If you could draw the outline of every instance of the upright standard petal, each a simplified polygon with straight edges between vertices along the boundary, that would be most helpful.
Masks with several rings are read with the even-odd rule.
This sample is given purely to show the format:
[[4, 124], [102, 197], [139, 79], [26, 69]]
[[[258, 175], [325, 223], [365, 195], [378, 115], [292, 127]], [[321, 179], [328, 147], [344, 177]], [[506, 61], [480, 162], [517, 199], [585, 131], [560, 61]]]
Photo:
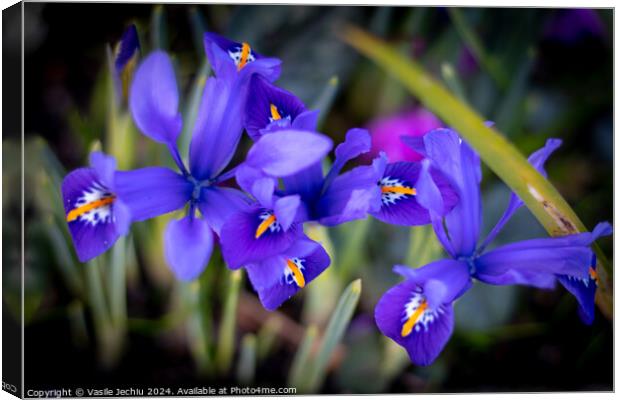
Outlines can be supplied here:
[[367, 130], [359, 128], [352, 128], [346, 134], [345, 141], [338, 145], [335, 150], [335, 160], [330, 170], [325, 179], [324, 185], [324, 189], [328, 187], [338, 175], [346, 163], [358, 156], [369, 151], [371, 147], [371, 139], [370, 134]]
[[[447, 259], [432, 262], [420, 268], [413, 268], [401, 265], [395, 266], [393, 270], [406, 279], [414, 282], [424, 289], [427, 297], [433, 297], [435, 304], [452, 302], [464, 294], [464, 292], [470, 288], [472, 284], [469, 271], [470, 268], [466, 262], [462, 261]], [[426, 290], [427, 286], [430, 288], [436, 289], [442, 286], [441, 290], [435, 290], [433, 294]], [[430, 286], [428, 282], [432, 282]]]
[[480, 227], [482, 222], [480, 186], [481, 176], [479, 156], [463, 141], [460, 146], [461, 186], [458, 191], [459, 201], [452, 211], [446, 215], [445, 220], [452, 244], [458, 255], [465, 256], [471, 255], [475, 251], [479, 237]]
[[321, 160], [331, 150], [333, 143], [327, 136], [317, 133], [308, 131], [282, 130], [262, 137], [252, 146], [247, 155], [246, 162], [249, 166], [256, 168], [273, 177], [283, 177], [290, 176], [311, 166]]
[[263, 177], [254, 181], [251, 188], [250, 193], [254, 196], [258, 203], [267, 208], [272, 208], [274, 203], [274, 194], [276, 187], [277, 183], [275, 179], [267, 177]]
[[115, 188], [114, 174], [116, 169], [116, 161], [114, 157], [105, 154], [101, 152], [97, 151], [98, 152], [92, 152], [89, 157], [89, 161], [91, 166], [95, 171], [98, 178], [104, 186], [113, 191]]
[[[265, 260], [261, 263], [248, 265], [247, 270], [249, 278], [258, 294], [261, 302], [266, 309], [274, 310], [321, 274], [330, 265], [330, 258], [326, 251], [317, 243], [303, 237], [300, 241], [307, 242], [301, 246], [294, 244], [282, 254]], [[309, 247], [308, 243], [313, 244]]]
[[319, 110], [308, 110], [301, 113], [294, 118], [292, 124], [293, 129], [314, 131], [317, 129], [319, 113]]
[[168, 168], [162, 167], [148, 167], [140, 169], [127, 171], [117, 171], [114, 176], [116, 193], [120, 197], [130, 210], [133, 221], [141, 221], [174, 211], [183, 207], [192, 197], [194, 185], [183, 176]]
[[[510, 198], [507, 208], [502, 216], [495, 226], [491, 231], [479, 249], [481, 252], [493, 240], [513, 215], [524, 203], [514, 192], [512, 192]], [[544, 168], [544, 165], [549, 156], [558, 148], [559, 148], [562, 142], [560, 139], [552, 139], [547, 139], [545, 146], [531, 154], [528, 160], [533, 167], [546, 178], [547, 174]]]
[[85, 262], [101, 254], [109, 249], [121, 235], [126, 234], [128, 227], [128, 220], [127, 209], [119, 198], [102, 181], [94, 168], [81, 168], [73, 171], [64, 178], [62, 185], [62, 193], [67, 222], [78, 258], [81, 262]]
[[189, 152], [191, 172], [194, 177], [199, 180], [212, 179], [218, 176], [229, 163], [235, 152], [243, 131], [242, 116], [243, 99], [238, 92], [238, 87], [234, 82], [212, 77], [207, 80], [195, 123]]
[[[445, 218], [445, 224], [449, 233], [450, 246], [456, 257], [463, 256], [469, 257], [475, 252], [481, 223], [481, 202], [479, 185], [481, 180], [480, 161], [476, 153], [453, 130], [440, 128], [434, 130], [424, 135], [424, 149], [420, 149], [420, 141], [404, 140], [406, 144], [411, 145], [414, 150], [424, 155], [432, 161], [434, 167], [441, 171], [443, 175], [457, 192], [459, 199], [458, 203]], [[434, 224], [435, 229], [443, 229], [441, 224]], [[441, 231], [437, 235], [444, 235]]]
[[231, 216], [222, 226], [220, 236], [223, 258], [231, 269], [236, 269], [250, 263], [255, 263], [278, 254], [282, 252], [292, 245], [302, 232], [302, 228], [297, 224], [292, 224], [287, 231], [281, 226], [272, 210], [256, 206], [247, 211], [239, 212]]
[[285, 128], [290, 128], [294, 119], [300, 114], [305, 111], [305, 106], [298, 98], [288, 91], [281, 89], [270, 83], [267, 79], [260, 75], [256, 74], [251, 77], [248, 90], [251, 94], [247, 99], [245, 109], [245, 127], [250, 137], [255, 141], [262, 136], [264, 130], [270, 131], [270, 126], [278, 125], [279, 129]]
[[259, 169], [248, 165], [247, 163], [241, 163], [235, 170], [235, 176], [237, 183], [240, 187], [242, 189], [253, 197], [260, 206], [268, 209], [272, 209], [276, 198], [275, 193], [278, 183], [277, 179], [266, 174]]
[[164, 249], [166, 259], [177, 279], [184, 281], [190, 281], [199, 277], [208, 264], [212, 253], [213, 245], [213, 234], [207, 223], [204, 219], [193, 217], [189, 215], [179, 220], [173, 220], [169, 222], [164, 234]]
[[[404, 162], [397, 163], [388, 164], [382, 177], [378, 183], [381, 193], [381, 205], [380, 210], [370, 213], [376, 218], [387, 223], [408, 226], [427, 224], [432, 221], [427, 207], [436, 207], [437, 216], [443, 216], [453, 208], [458, 201], [458, 196], [441, 172], [435, 169], [431, 169], [421, 175], [422, 163]], [[419, 201], [420, 195], [424, 199], [430, 195], [436, 195], [432, 205], [427, 205]]]
[[129, 102], [131, 113], [136, 124], [143, 134], [158, 142], [174, 146], [182, 128], [182, 116], [178, 111], [179, 97], [174, 70], [170, 59], [166, 53], [158, 50], [151, 53], [139, 66], [131, 86]]
[[288, 230], [294, 221], [301, 203], [299, 195], [293, 195], [291, 196], [287, 196], [280, 198], [275, 201], [274, 210], [274, 215], [284, 230]]

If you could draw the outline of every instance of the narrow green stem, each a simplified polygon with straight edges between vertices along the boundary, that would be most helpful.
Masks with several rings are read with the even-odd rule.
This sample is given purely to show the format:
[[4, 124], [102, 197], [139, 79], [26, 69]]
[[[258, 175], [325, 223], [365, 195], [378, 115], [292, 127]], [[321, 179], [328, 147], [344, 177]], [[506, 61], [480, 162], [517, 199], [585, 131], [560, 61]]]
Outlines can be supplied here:
[[95, 259], [87, 264], [86, 269], [87, 290], [89, 299], [89, 303], [93, 317], [95, 332], [98, 344], [99, 357], [103, 365], [108, 368], [115, 364], [118, 359], [119, 349], [118, 337], [114, 328], [111, 324], [110, 314], [106, 304], [102, 275], [100, 271], [99, 259]]
[[341, 279], [346, 282], [350, 277], [354, 268], [359, 266], [363, 259], [363, 249], [372, 221], [372, 217], [368, 217], [362, 220], [353, 221], [343, 226], [343, 230], [345, 231], [345, 239], [342, 251], [339, 252], [340, 256], [337, 265]]
[[112, 321], [116, 329], [124, 331], [127, 325], [127, 319], [126, 298], [127, 294], [126, 279], [126, 263], [127, 237], [121, 237], [113, 247], [111, 255], [111, 264], [109, 272], [108, 287], [110, 306], [110, 312]]
[[289, 371], [288, 381], [288, 385], [299, 390], [302, 388], [305, 377], [309, 376], [310, 358], [312, 347], [316, 340], [318, 335], [318, 329], [316, 325], [310, 325], [306, 330], [304, 337], [300, 344], [293, 360], [292, 366]]
[[239, 382], [244, 385], [249, 385], [253, 382], [256, 370], [257, 344], [256, 336], [252, 334], [247, 334], [242, 337], [240, 354], [237, 371], [237, 378]]
[[322, 341], [308, 374], [306, 384], [302, 387], [309, 392], [314, 392], [318, 391], [326, 376], [328, 364], [336, 347], [341, 340], [356, 308], [361, 292], [361, 280], [359, 279], [352, 282], [344, 291], [329, 321]]
[[319, 110], [319, 115], [317, 123], [318, 127], [322, 126], [323, 123], [328, 114], [335, 99], [339, 85], [339, 80], [337, 76], [332, 76], [327, 83], [318, 97], [312, 105], [311, 109]]
[[405, 260], [405, 264], [415, 268], [420, 267], [432, 261], [438, 257], [441, 252], [441, 248], [434, 234], [433, 229], [429, 224], [424, 226], [412, 227], [410, 230], [410, 234], [408, 251]]
[[167, 48], [167, 33], [164, 10], [164, 6], [162, 4], [154, 5], [152, 16], [151, 14], [151, 43], [152, 49], [161, 49], [163, 50]]
[[240, 286], [242, 279], [242, 274], [240, 269], [229, 273], [229, 281], [224, 306], [224, 311], [218, 337], [218, 346], [216, 354], [216, 363], [219, 372], [223, 374], [229, 371], [234, 352], [236, 320], [236, 314], [239, 295]]

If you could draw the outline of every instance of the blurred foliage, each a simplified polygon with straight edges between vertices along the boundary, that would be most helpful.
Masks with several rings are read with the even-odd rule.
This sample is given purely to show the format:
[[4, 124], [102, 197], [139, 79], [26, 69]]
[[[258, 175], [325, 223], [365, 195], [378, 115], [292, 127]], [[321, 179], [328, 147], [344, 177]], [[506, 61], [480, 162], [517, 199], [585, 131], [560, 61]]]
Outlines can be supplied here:
[[[117, 157], [122, 168], [172, 164], [164, 148], [145, 139], [134, 126], [125, 104], [115, 102], [109, 67], [109, 52], [128, 23], [137, 23], [143, 55], [157, 47], [171, 52], [179, 81], [185, 126], [180, 142], [182, 156], [187, 155], [192, 125], [205, 78], [211, 73], [202, 48], [201, 35], [207, 28], [251, 43], [259, 52], [283, 59], [283, 75], [277, 84], [295, 93], [309, 106], [321, 108], [321, 130], [339, 143], [348, 129], [420, 104], [395, 80], [338, 39], [343, 26], [356, 24], [386, 40], [400, 55], [415, 60], [485, 118], [492, 120], [523, 155], [541, 146], [547, 137], [561, 137], [565, 144], [548, 162], [549, 179], [588, 227], [612, 217], [612, 69], [611, 11], [597, 10], [603, 29], [598, 33], [587, 32], [569, 40], [548, 33], [562, 11], [549, 9], [479, 9], [281, 6], [52, 4], [27, 3], [32, 24], [47, 32], [46, 40], [34, 35], [26, 57], [25, 230], [26, 250], [26, 374], [41, 387], [70, 377], [77, 382], [156, 382], [167, 385], [243, 383], [282, 387], [287, 382], [309, 392], [342, 393], [612, 389], [611, 323], [599, 314], [593, 327], [583, 327], [577, 317], [575, 300], [564, 291], [485, 287], [478, 284], [455, 305], [456, 325], [453, 339], [432, 367], [412, 367], [404, 350], [379, 334], [372, 315], [380, 295], [401, 279], [390, 271], [395, 263], [417, 267], [444, 256], [429, 227], [411, 229], [383, 224], [370, 218], [330, 229], [308, 225], [308, 234], [321, 240], [334, 261], [328, 271], [274, 313], [266, 312], [247, 281], [227, 270], [216, 251], [202, 277], [190, 284], [176, 283], [164, 260], [162, 241], [165, 225], [176, 214], [134, 224], [130, 235], [97, 261], [84, 265], [77, 262], [64, 218], [59, 186], [68, 170], [86, 165], [89, 150], [97, 146]], [[19, 249], [19, 137], [3, 140], [3, 243], [6, 249]], [[483, 170], [484, 233], [492, 227], [508, 201], [509, 191], [487, 168]], [[544, 231], [527, 209], [522, 209], [497, 239], [496, 244], [544, 235]], [[3, 301], [18, 314], [18, 291], [4, 291]], [[4, 264], [17, 263], [20, 256], [12, 250], [3, 252]], [[13, 269], [3, 269], [4, 282], [20, 282]], [[232, 163], [242, 160], [249, 143], [246, 137]], [[600, 240], [601, 247], [611, 260], [611, 240]], [[51, 360], [67, 359], [63, 372], [54, 367]], [[97, 18], [68, 18], [80, 14]]]

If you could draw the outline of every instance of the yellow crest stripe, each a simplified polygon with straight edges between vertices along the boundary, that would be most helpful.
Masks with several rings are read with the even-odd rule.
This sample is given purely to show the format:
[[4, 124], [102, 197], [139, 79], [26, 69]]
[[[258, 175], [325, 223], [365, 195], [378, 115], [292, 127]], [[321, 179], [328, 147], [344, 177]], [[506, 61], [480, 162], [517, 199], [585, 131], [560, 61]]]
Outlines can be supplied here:
[[595, 282], [597, 286], [599, 283], [599, 279], [598, 275], [596, 271], [593, 267], [589, 267], [589, 275]]
[[426, 301], [423, 301], [417, 309], [412, 314], [404, 324], [403, 324], [401, 332], [401, 336], [404, 337], [408, 336], [412, 331], [415, 325], [426, 309], [427, 309], [428, 305]]
[[282, 118], [277, 108], [274, 104], [271, 104], [270, 107], [271, 116], [273, 120], [279, 120]]
[[247, 64], [248, 58], [250, 54], [251, 49], [248, 43], [244, 42], [243, 41], [242, 46], [241, 55], [239, 63], [237, 67], [238, 71], [240, 70]]
[[417, 193], [416, 189], [402, 186], [381, 186], [381, 192], [384, 193], [397, 193], [411, 195], [416, 195]]
[[71, 222], [75, 220], [80, 216], [94, 209], [110, 204], [115, 200], [115, 196], [111, 196], [109, 197], [105, 197], [101, 199], [94, 201], [73, 209], [67, 214], [66, 218], [67, 222]]
[[275, 215], [270, 215], [269, 217], [262, 221], [256, 230], [255, 237], [257, 239], [265, 233], [265, 232], [271, 225], [273, 223], [277, 220], [276, 219]]
[[305, 285], [305, 279], [303, 275], [303, 274], [298, 267], [293, 261], [289, 260], [287, 260], [287, 267], [292, 271], [294, 278], [295, 281], [300, 288], [303, 288]]

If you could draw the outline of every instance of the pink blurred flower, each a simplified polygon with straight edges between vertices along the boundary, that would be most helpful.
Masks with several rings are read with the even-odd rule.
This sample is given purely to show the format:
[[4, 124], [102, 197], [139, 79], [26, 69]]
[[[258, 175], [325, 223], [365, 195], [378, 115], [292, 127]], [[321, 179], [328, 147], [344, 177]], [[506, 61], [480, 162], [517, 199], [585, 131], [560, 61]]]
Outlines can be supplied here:
[[440, 120], [427, 110], [423, 108], [417, 107], [398, 114], [376, 119], [369, 123], [368, 128], [372, 136], [372, 148], [370, 153], [366, 156], [371, 158], [377, 155], [380, 151], [384, 151], [388, 156], [390, 162], [403, 161], [415, 161], [419, 160], [423, 157], [402, 143], [399, 136], [421, 136], [433, 129], [438, 128], [443, 126]]

